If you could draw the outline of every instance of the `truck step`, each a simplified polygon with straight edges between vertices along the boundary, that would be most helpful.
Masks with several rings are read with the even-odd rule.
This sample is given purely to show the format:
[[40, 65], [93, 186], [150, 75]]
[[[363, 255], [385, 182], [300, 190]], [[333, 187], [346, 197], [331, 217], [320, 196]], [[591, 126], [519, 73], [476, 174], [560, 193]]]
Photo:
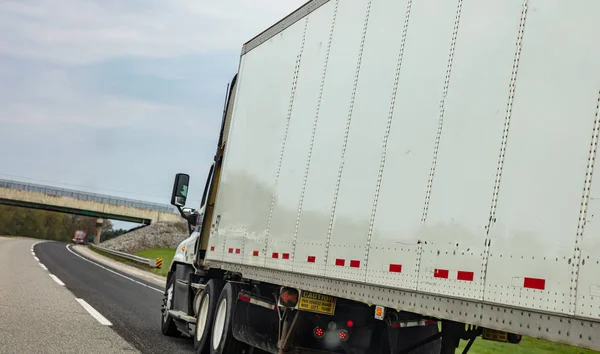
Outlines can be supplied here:
[[196, 324], [196, 318], [188, 315], [182, 311], [176, 310], [169, 310], [169, 315], [176, 319], [190, 323]]

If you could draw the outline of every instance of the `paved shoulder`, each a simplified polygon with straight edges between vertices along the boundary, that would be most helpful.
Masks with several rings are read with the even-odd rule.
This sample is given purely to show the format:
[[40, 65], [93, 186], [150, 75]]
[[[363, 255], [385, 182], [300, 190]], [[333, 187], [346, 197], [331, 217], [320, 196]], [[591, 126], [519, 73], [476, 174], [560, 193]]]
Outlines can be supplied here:
[[0, 298], [0, 312], [2, 316], [0, 323], [0, 353], [130, 353], [138, 351], [106, 324], [101, 322], [102, 318], [93, 315], [93, 307], [86, 308], [83, 301], [79, 300], [66, 288], [59, 277], [51, 273], [39, 263], [37, 257], [32, 251], [35, 240], [15, 238], [0, 238]]

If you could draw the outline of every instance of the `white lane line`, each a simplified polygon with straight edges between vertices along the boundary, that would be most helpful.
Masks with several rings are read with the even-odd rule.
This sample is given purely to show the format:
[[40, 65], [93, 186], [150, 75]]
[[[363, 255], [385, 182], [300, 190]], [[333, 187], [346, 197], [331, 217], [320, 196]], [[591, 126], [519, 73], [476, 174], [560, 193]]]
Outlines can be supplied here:
[[76, 299], [83, 308], [93, 317], [101, 324], [107, 326], [112, 326], [112, 323], [108, 320], [101, 314], [85, 301], [82, 299], [78, 298]]
[[50, 277], [58, 284], [62, 286], [66, 285], [59, 279], [59, 278], [52, 274], [49, 274]]
[[35, 257], [36, 256], [35, 252], [31, 251], [31, 255]]
[[68, 250], [70, 252], [76, 256], [103, 269], [119, 276], [129, 280], [133, 282], [148, 288], [156, 291], [162, 294], [164, 291], [160, 289], [149, 286], [132, 278], [126, 276], [112, 270], [104, 266], [90, 260], [82, 256], [71, 250], [70, 245], [65, 246]]
[[43, 269], [47, 271], [48, 271], [48, 270], [44, 264], [40, 263], [38, 263], [42, 269]]
[[35, 255], [34, 258], [38, 263], [39, 261], [39, 260]]

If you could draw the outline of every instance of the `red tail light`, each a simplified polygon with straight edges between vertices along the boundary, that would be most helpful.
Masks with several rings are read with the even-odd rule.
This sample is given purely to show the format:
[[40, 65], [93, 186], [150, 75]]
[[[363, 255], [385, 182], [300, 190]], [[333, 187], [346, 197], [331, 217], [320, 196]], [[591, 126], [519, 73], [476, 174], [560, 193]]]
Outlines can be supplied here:
[[314, 328], [313, 333], [316, 338], [322, 338], [324, 335], [324, 329], [318, 326]]
[[340, 340], [345, 342], [346, 341], [348, 340], [349, 335], [347, 331], [345, 330], [340, 330], [338, 334]]

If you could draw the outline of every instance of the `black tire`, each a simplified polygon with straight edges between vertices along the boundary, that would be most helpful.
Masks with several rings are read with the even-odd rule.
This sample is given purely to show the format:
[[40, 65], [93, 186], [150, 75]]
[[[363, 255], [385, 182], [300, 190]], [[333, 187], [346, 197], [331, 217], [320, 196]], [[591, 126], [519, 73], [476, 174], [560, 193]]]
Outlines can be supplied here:
[[[209, 280], [201, 294], [199, 295], [201, 298], [198, 312], [196, 316], [196, 328], [194, 332], [193, 341], [195, 353], [201, 354], [210, 352], [208, 344], [210, 340], [212, 331], [212, 324], [218, 301], [221, 292], [224, 284], [223, 280], [216, 279]], [[203, 319], [204, 325], [201, 327], [201, 319]], [[208, 306], [203, 309], [203, 305], [207, 305]], [[203, 333], [198, 333], [200, 329]]]
[[[173, 318], [168, 314], [168, 310], [173, 309], [174, 301], [174, 290], [175, 272], [172, 272], [169, 276], [167, 280], [165, 291], [163, 297], [163, 302], [161, 324], [161, 331], [164, 335], [172, 337], [179, 337], [181, 334], [177, 328]], [[169, 299], [169, 291], [170, 293], [170, 302]]]
[[239, 293], [243, 288], [241, 284], [228, 282], [224, 287], [220, 295], [216, 306], [211, 333], [210, 350], [210, 354], [238, 354], [247, 353], [249, 348], [245, 343], [240, 342], [233, 337], [232, 329], [232, 325], [235, 307]]
[[509, 333], [507, 337], [508, 342], [513, 344], [517, 344], [521, 342], [522, 338], [522, 336], [521, 335]]

